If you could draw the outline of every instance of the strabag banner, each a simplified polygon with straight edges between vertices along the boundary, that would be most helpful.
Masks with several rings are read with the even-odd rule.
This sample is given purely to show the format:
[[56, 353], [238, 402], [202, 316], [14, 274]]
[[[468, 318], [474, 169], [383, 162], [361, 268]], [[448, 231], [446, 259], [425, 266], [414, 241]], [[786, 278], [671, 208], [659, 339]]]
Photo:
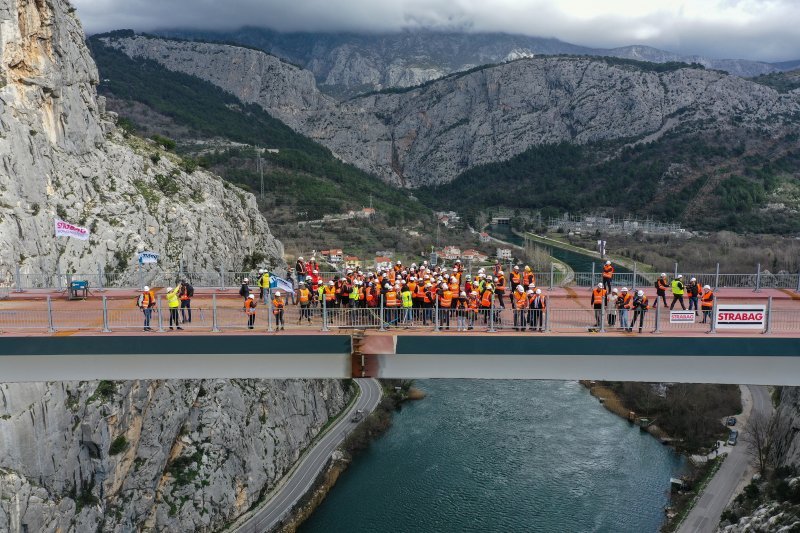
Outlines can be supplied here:
[[766, 315], [766, 305], [760, 305], [729, 304], [725, 305], [718, 304], [715, 317], [715, 325], [716, 329], [747, 329], [760, 330], [765, 327]]
[[82, 240], [89, 240], [90, 232], [87, 228], [76, 226], [70, 223], [60, 219], [55, 219], [54, 223], [55, 225], [55, 237], [70, 237]]
[[160, 255], [154, 252], [143, 251], [139, 253], [138, 262], [141, 264], [153, 264], [158, 262]]

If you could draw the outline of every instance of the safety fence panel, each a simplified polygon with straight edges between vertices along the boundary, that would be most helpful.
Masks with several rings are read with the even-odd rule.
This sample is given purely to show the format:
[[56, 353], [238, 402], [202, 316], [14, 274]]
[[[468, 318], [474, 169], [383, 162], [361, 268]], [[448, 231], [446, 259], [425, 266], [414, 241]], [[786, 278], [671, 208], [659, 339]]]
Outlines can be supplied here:
[[84, 308], [76, 309], [54, 309], [52, 312], [52, 323], [53, 329], [57, 331], [76, 330], [102, 331], [104, 326], [103, 308], [96, 306], [88, 309]]
[[769, 326], [769, 331], [775, 333], [787, 333], [791, 332], [796, 333], [800, 332], [800, 310], [772, 309], [769, 314], [768, 318]]
[[33, 332], [47, 332], [50, 326], [46, 303], [45, 306], [34, 309], [14, 308], [6, 307], [0, 308], [0, 332], [18, 331]]
[[[336, 308], [328, 309], [326, 306], [326, 320], [325, 324], [328, 328], [349, 329], [371, 329], [380, 328], [382, 320], [380, 308]], [[401, 324], [411, 326], [413, 322], [413, 316], [409, 313], [407, 317], [405, 314], [398, 314], [396, 309], [385, 309], [383, 318], [384, 326]]]

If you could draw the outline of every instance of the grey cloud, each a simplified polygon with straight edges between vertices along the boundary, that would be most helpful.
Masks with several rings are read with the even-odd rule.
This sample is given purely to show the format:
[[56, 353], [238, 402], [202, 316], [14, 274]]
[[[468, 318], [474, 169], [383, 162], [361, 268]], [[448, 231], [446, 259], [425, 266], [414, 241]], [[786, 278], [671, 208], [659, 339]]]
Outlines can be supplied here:
[[699, 54], [720, 58], [739, 58], [774, 61], [800, 58], [800, 34], [796, 27], [800, 17], [800, 2], [792, 0], [719, 0], [715, 9], [719, 11], [734, 6], [748, 11], [750, 20], [747, 24], [723, 16], [707, 17], [705, 21], [694, 21], [670, 9], [634, 17], [623, 12], [604, 12], [592, 17], [577, 17], [567, 13], [557, 3], [543, 0], [386, 0], [144, 0], [72, 0], [88, 33], [124, 28], [146, 31], [162, 28], [232, 29], [245, 25], [267, 27], [283, 31], [353, 31], [382, 32], [419, 28], [432, 28], [445, 30], [496, 31], [557, 38], [571, 43], [596, 47], [614, 47], [635, 44], [649, 45], [684, 54]]

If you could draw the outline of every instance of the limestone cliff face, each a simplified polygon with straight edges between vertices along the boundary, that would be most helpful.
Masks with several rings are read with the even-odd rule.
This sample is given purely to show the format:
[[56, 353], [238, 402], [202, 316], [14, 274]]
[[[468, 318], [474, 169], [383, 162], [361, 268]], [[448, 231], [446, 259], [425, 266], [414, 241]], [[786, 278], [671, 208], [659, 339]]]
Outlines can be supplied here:
[[[527, 58], [441, 79], [414, 89], [361, 96], [336, 105], [316, 96], [289, 110], [284, 100], [277, 108], [266, 95], [253, 100], [250, 82], [235, 81], [249, 78], [247, 69], [240, 68], [254, 54], [266, 54], [232, 46], [174, 42], [140, 37], [106, 40], [131, 56], [149, 58], [171, 68], [192, 74], [217, 84], [245, 101], [258, 103], [279, 118], [291, 117], [291, 125], [301, 132], [329, 147], [339, 157], [392, 183], [410, 187], [451, 181], [461, 172], [477, 165], [507, 159], [535, 145], [563, 142], [580, 143], [608, 140], [655, 138], [678, 126], [684, 129], [747, 128], [763, 133], [777, 134], [796, 127], [800, 109], [800, 92], [780, 94], [770, 88], [719, 72], [690, 68], [662, 72], [595, 59], [559, 57]], [[303, 80], [303, 92], [316, 92], [311, 76]], [[221, 64], [229, 66], [227, 72], [218, 72]]]
[[348, 382], [334, 381], [225, 380], [169, 381], [27, 383], [0, 385], [0, 531], [50, 531], [74, 532], [99, 531], [215, 531], [248, 509], [282, 477], [325, 423], [345, 406], [353, 393]]
[[[19, 263], [23, 274], [53, 273], [58, 261], [62, 272], [94, 273], [100, 265], [126, 276], [135, 268], [136, 252], [147, 249], [162, 253], [164, 268], [174, 268], [180, 256], [191, 256], [198, 268], [219, 264], [219, 258], [239, 259], [256, 251], [279, 265], [283, 249], [259, 213], [252, 195], [226, 189], [220, 179], [203, 171], [185, 172], [178, 157], [159, 153], [153, 145], [127, 136], [115, 128], [113, 116], [105, 114], [103, 101], [96, 98], [97, 71], [85, 45], [83, 31], [68, 0], [0, 0], [0, 282], [7, 280]], [[90, 228], [93, 236], [88, 242], [53, 238], [55, 217]]]

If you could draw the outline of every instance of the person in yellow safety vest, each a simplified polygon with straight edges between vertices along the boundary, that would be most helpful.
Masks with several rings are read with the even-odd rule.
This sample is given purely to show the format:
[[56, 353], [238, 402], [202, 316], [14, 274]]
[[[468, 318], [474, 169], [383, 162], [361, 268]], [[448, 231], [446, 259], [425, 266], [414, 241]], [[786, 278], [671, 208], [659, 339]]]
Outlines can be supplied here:
[[703, 314], [703, 318], [702, 323], [706, 323], [708, 319], [713, 320], [712, 314], [714, 305], [714, 293], [709, 285], [704, 285], [701, 297], [701, 307]]
[[604, 287], [608, 293], [611, 291], [613, 277], [615, 270], [610, 261], [606, 261], [603, 267], [602, 272], [602, 279]]
[[179, 317], [180, 300], [178, 295], [180, 287], [175, 287], [174, 289], [171, 287], [167, 289], [166, 298], [170, 316], [169, 329], [173, 331], [173, 323], [178, 330], [184, 329], [180, 326]]
[[276, 330], [284, 330], [284, 310], [285, 304], [280, 292], [281, 291], [276, 291], [272, 300], [273, 313], [275, 317], [276, 323]]
[[603, 315], [602, 309], [604, 305], [607, 307], [608, 303], [607, 293], [604, 287], [603, 283], [599, 283], [596, 288], [593, 289], [591, 296], [591, 304], [595, 312], [595, 329], [599, 330], [601, 328], [603, 319], [602, 313]]
[[268, 291], [270, 284], [270, 273], [263, 269], [259, 269], [259, 278], [257, 279], [257, 283], [260, 290], [259, 298], [263, 301], [265, 301], [265, 297]]
[[408, 328], [412, 325], [413, 317], [412, 319], [413, 294], [408, 286], [409, 285], [404, 285], [401, 290], [401, 296], [403, 312], [402, 320]]
[[680, 302], [682, 310], [686, 310], [683, 297], [685, 290], [684, 285], [682, 281], [683, 275], [678, 273], [678, 276], [672, 281], [671, 286], [672, 293], [673, 295], [673, 299], [670, 306], [671, 311], [674, 307], [676, 302]]

